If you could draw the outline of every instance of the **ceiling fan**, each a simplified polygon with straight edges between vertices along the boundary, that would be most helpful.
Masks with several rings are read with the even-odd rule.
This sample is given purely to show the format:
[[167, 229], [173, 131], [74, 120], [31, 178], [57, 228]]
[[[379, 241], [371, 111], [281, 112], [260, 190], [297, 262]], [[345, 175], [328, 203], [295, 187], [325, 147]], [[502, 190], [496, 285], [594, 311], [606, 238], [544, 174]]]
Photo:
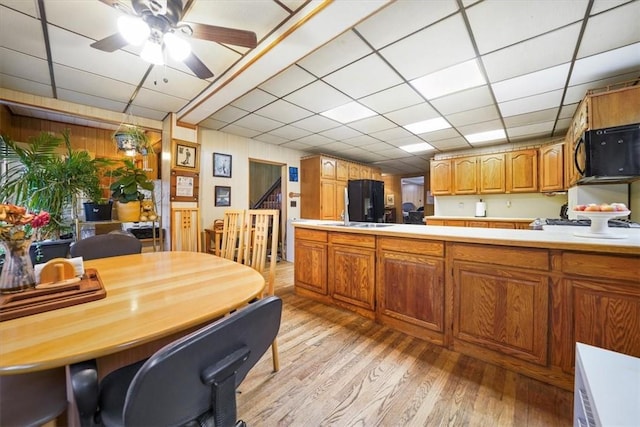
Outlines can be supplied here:
[[191, 51], [190, 46], [186, 39], [190, 37], [205, 40], [251, 48], [257, 45], [256, 33], [250, 31], [181, 21], [185, 11], [182, 0], [130, 0], [133, 10], [120, 0], [97, 0], [124, 13], [118, 20], [119, 32], [91, 44], [91, 47], [108, 52], [112, 52], [130, 44], [137, 45], [144, 44], [141, 57], [149, 62], [159, 65], [164, 63], [163, 54], [165, 46], [174, 59], [181, 61], [201, 79], [211, 78], [213, 74], [201, 60]]

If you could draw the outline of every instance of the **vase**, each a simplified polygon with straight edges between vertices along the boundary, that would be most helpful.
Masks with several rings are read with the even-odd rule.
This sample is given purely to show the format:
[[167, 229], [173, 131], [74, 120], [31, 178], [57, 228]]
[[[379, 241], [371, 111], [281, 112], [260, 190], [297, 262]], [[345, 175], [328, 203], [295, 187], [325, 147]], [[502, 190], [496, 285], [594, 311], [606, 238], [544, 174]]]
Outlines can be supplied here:
[[35, 288], [35, 273], [29, 253], [29, 248], [32, 240], [23, 240], [19, 242], [14, 241], [8, 242], [4, 241], [0, 241], [0, 245], [3, 247], [5, 256], [4, 262], [0, 276], [0, 293], [13, 293]]

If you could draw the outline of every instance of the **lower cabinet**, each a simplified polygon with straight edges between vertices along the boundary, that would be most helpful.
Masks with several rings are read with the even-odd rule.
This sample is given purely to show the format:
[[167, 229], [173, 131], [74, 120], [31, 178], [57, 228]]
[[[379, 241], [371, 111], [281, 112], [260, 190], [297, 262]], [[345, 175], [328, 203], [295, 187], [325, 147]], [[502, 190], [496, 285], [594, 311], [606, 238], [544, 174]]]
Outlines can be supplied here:
[[320, 295], [324, 296], [328, 295], [327, 268], [327, 248], [328, 234], [327, 232], [304, 229], [295, 229], [295, 236], [294, 278], [296, 287]]
[[444, 242], [415, 240], [381, 237], [378, 242], [377, 319], [382, 323], [414, 336], [440, 344], [444, 344]]
[[375, 236], [367, 235], [343, 233], [331, 233], [329, 237], [328, 266], [328, 282], [330, 295], [338, 305], [350, 309], [370, 318], [374, 318], [375, 302], [375, 272], [376, 240]]

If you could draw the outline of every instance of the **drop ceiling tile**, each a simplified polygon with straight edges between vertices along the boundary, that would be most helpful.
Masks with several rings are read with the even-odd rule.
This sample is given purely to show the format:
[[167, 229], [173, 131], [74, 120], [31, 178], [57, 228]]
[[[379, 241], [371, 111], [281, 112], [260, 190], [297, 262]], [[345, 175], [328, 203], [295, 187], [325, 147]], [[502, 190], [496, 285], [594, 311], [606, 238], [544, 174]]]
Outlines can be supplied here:
[[470, 148], [470, 144], [462, 137], [460, 136], [453, 138], [434, 141], [430, 142], [430, 144], [439, 150], [443, 151], [447, 151], [465, 148]]
[[[15, 51], [0, 47], [0, 74], [16, 77], [22, 79], [36, 82], [47, 85], [51, 84], [48, 65], [46, 60], [42, 59]], [[6, 87], [1, 80], [0, 81], [0, 87]]]
[[353, 122], [349, 123], [349, 126], [363, 133], [369, 134], [383, 130], [392, 128], [398, 126], [382, 116], [376, 116], [368, 118], [363, 119]]
[[547, 121], [549, 122], [544, 122], [532, 124], [516, 127], [507, 127], [506, 131], [509, 138], [516, 138], [526, 136], [550, 136], [553, 129], [554, 121]]
[[451, 114], [445, 116], [446, 120], [454, 126], [460, 126], [492, 120], [499, 119], [500, 117], [498, 111], [494, 105], [491, 105], [483, 107], [477, 109], [469, 110], [463, 112]]
[[439, 117], [438, 113], [430, 106], [426, 103], [420, 104], [385, 114], [386, 117], [399, 125], [404, 126], [410, 124], [416, 123], [421, 121]]
[[341, 105], [348, 103], [351, 99], [337, 90], [322, 81], [316, 81], [286, 96], [284, 99], [294, 104], [307, 109], [316, 113], [320, 113]]
[[82, 34], [94, 40], [99, 40], [107, 37], [117, 32], [117, 19], [124, 14], [117, 9], [100, 2], [86, 1], [54, 1], [45, 3], [48, 22], [54, 25], [78, 34]]
[[278, 98], [260, 89], [256, 88], [233, 102], [230, 104], [247, 111], [253, 112], [273, 102]]
[[262, 133], [256, 130], [245, 128], [234, 124], [230, 124], [220, 130], [223, 132], [229, 133], [233, 135], [242, 136], [248, 138], [252, 138]]
[[295, 140], [301, 138], [310, 134], [311, 132], [293, 126], [287, 125], [273, 130], [268, 133], [275, 136], [285, 138], [291, 140]]
[[198, 127], [203, 127], [208, 129], [217, 130], [218, 130], [227, 125], [228, 123], [213, 119], [213, 118], [210, 117], [199, 123]]
[[503, 117], [506, 117], [552, 108], [560, 103], [563, 90], [557, 90], [528, 97], [516, 99], [515, 100], [499, 103], [499, 108]]
[[59, 100], [85, 105], [93, 107], [107, 109], [107, 110], [123, 112], [126, 106], [126, 103], [119, 102], [104, 98], [102, 98], [87, 94], [73, 91], [66, 89], [58, 89], [57, 94]]
[[[208, 41], [196, 39], [191, 39], [190, 42], [193, 54], [197, 56], [215, 76], [205, 81], [212, 81], [223, 74], [226, 70], [239, 60], [242, 56], [236, 51], [228, 48], [222, 45]], [[190, 75], [195, 77], [192, 71], [186, 65], [181, 62], [175, 61], [169, 56], [167, 59], [167, 66], [177, 69]], [[161, 69], [163, 67], [153, 67]]]
[[[66, 89], [77, 92], [92, 93], [97, 96], [127, 104], [136, 89], [136, 86], [83, 71], [67, 67], [54, 64], [54, 71], [56, 78], [56, 84], [59, 89]], [[181, 105], [184, 105], [185, 101], [183, 99]]]
[[312, 132], [320, 132], [325, 131], [342, 125], [335, 121], [319, 115], [315, 115], [301, 120], [293, 123], [292, 125]]
[[280, 143], [281, 146], [289, 149], [309, 152], [311, 153], [314, 152], [314, 146], [311, 144], [304, 143], [298, 140], [294, 141], [292, 141], [281, 144]]
[[143, 87], [152, 90], [159, 91], [172, 96], [186, 100], [190, 100], [196, 96], [208, 86], [207, 80], [200, 79], [191, 74], [185, 73], [170, 67], [154, 67], [151, 71], [147, 79], [143, 82]]
[[508, 128], [512, 128], [539, 123], [548, 122], [553, 122], [558, 114], [560, 108], [549, 108], [551, 109], [542, 110], [530, 113], [519, 115], [511, 116], [504, 119], [505, 126]]
[[635, 70], [640, 70], [640, 61], [637, 59], [640, 58], [640, 42], [635, 44], [596, 55], [576, 60], [569, 85], [571, 86], [592, 81], [604, 79], [613, 75], [625, 74]]
[[491, 121], [464, 126], [459, 127], [458, 129], [462, 135], [469, 135], [477, 133], [503, 129], [502, 123], [498, 120]]
[[289, 139], [281, 137], [276, 136], [270, 133], [266, 133], [254, 137], [251, 139], [253, 139], [270, 144], [278, 145], [283, 144], [289, 141]]
[[234, 106], [228, 105], [209, 117], [222, 122], [229, 123], [233, 122], [248, 114], [248, 112], [240, 109]]
[[496, 82], [530, 73], [561, 64], [570, 62], [572, 58], [577, 42], [581, 25], [575, 24], [499, 50], [483, 56], [482, 60], [490, 82]]
[[562, 119], [573, 118], [574, 115], [576, 110], [579, 104], [575, 102], [575, 104], [564, 105], [560, 110], [559, 118]]
[[364, 43], [353, 31], [348, 31], [320, 48], [308, 56], [298, 61], [298, 65], [318, 77], [322, 77], [339, 69], [363, 57], [372, 53], [371, 48]]
[[28, 80], [13, 76], [0, 75], [0, 87], [12, 90], [31, 94], [33, 95], [47, 97], [51, 98], [53, 95], [53, 90], [50, 84], [44, 84]]
[[343, 142], [356, 147], [365, 147], [365, 148], [369, 145], [378, 143], [380, 141], [368, 135], [361, 135], [361, 136], [350, 138], [344, 141]]
[[335, 72], [324, 77], [323, 80], [337, 89], [353, 98], [360, 98], [402, 83], [402, 80], [378, 55], [372, 54]]
[[475, 109], [493, 104], [493, 99], [489, 86], [486, 85], [474, 88], [441, 97], [430, 101], [430, 102], [440, 113], [444, 115]]
[[457, 11], [458, 7], [454, 0], [432, 2], [424, 1], [402, 1], [394, 2], [363, 22], [356, 26], [357, 31], [375, 48], [379, 49], [414, 32], [420, 30]]
[[391, 142], [398, 139], [410, 137], [412, 133], [403, 128], [397, 126], [392, 128], [376, 132], [370, 133], [371, 136], [382, 141]]
[[255, 113], [284, 123], [289, 123], [311, 116], [313, 113], [283, 100], [278, 100], [256, 111]]
[[330, 143], [335, 142], [331, 139], [318, 134], [311, 134], [304, 137], [298, 139], [298, 141], [302, 142], [303, 143], [315, 146], [323, 146]]
[[382, 114], [407, 107], [424, 102], [424, 99], [408, 84], [399, 84], [399, 85], [359, 99], [358, 102], [366, 106], [376, 112]]
[[[40, 20], [19, 13], [7, 8], [0, 6], [0, 39], [3, 47], [10, 45], [11, 49], [29, 55], [42, 59], [47, 58], [42, 32]], [[22, 36], [25, 35], [32, 35], [28, 37]]]
[[474, 57], [475, 53], [463, 20], [459, 13], [428, 28], [410, 36], [381, 50], [381, 55], [407, 80], [411, 80], [468, 60]]
[[262, 132], [268, 132], [283, 126], [283, 123], [272, 119], [255, 114], [251, 114], [241, 118], [233, 123], [235, 125], [254, 130]]
[[569, 63], [560, 65], [496, 83], [491, 84], [497, 101], [502, 102], [539, 94], [563, 88], [566, 82], [570, 67]]
[[[134, 113], [135, 111], [136, 116], [149, 118], [155, 120], [161, 121], [165, 119], [168, 113], [163, 110], [158, 110], [154, 108], [150, 108], [138, 106], [135, 106]], [[120, 110], [124, 112], [124, 109]]]
[[563, 119], [559, 119], [556, 123], [554, 133], [553, 137], [554, 136], [565, 136], [569, 128], [572, 121], [572, 118], [567, 118]]
[[385, 150], [387, 150], [393, 147], [393, 146], [385, 142], [380, 141], [376, 141], [366, 145], [366, 147], [360, 147], [362, 148], [366, 148], [367, 151], [376, 153]]
[[330, 152], [338, 153], [342, 152], [347, 151], [353, 148], [353, 147], [343, 142], [337, 141], [333, 141], [322, 146], [323, 150], [332, 151]]
[[612, 8], [616, 7], [628, 2], [637, 0], [595, 0], [590, 13], [591, 16]]
[[640, 30], [638, 29], [640, 16], [640, 2], [636, 1], [617, 8], [589, 18], [582, 40], [578, 54], [578, 58], [581, 58], [624, 46], [640, 42]]
[[[374, 152], [387, 159], [402, 159], [411, 157], [414, 155], [411, 153], [409, 153], [399, 148], [390, 148], [385, 150]], [[433, 149], [428, 151], [434, 151]]]
[[479, 50], [481, 55], [525, 40], [578, 21], [584, 17], [588, 0], [558, 0], [553, 2], [552, 8], [547, 1], [511, 2], [482, 2], [467, 9], [467, 16]]
[[454, 138], [460, 136], [459, 132], [454, 128], [448, 128], [450, 129], [445, 129], [433, 132], [426, 134], [420, 135], [422, 139], [426, 140], [430, 144], [435, 141]]
[[293, 65], [282, 72], [271, 78], [259, 86], [262, 89], [278, 97], [283, 97], [316, 80], [316, 77], [296, 65]]
[[351, 138], [362, 135], [362, 133], [356, 130], [344, 125], [338, 127], [321, 132], [319, 133], [325, 137], [340, 141], [345, 140]]
[[572, 103], [577, 103], [582, 100], [589, 90], [603, 88], [610, 85], [636, 80], [638, 75], [638, 71], [629, 73], [617, 75], [613, 77], [592, 81], [574, 86], [569, 86], [565, 95], [564, 104]]
[[163, 106], [162, 109], [166, 108], [170, 111], [177, 111], [184, 106], [186, 102], [184, 99], [178, 98], [162, 93], [163, 92], [149, 90], [145, 88], [141, 88], [136, 97], [133, 104], [134, 112], [136, 108], [143, 107], [154, 110], [159, 106]]

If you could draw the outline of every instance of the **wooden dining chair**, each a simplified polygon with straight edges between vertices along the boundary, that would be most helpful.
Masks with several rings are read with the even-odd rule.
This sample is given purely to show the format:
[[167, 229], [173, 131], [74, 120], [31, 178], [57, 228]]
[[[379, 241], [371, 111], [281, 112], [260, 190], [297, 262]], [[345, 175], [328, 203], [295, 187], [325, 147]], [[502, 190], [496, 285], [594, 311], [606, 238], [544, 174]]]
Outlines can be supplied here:
[[[279, 216], [279, 210], [269, 209], [254, 209], [246, 211], [246, 215], [244, 231], [244, 245], [242, 259], [243, 264], [251, 267], [265, 276], [265, 287], [262, 296], [269, 296], [274, 295], [275, 280], [278, 251]], [[277, 342], [274, 338], [272, 345], [272, 350], [273, 368], [276, 373], [279, 369], [279, 358], [277, 346]], [[269, 259], [269, 264], [267, 269], [267, 259]]]
[[200, 212], [199, 208], [173, 208], [171, 211], [171, 251], [184, 251], [201, 252], [200, 226]]
[[244, 242], [244, 236], [243, 229], [245, 222], [245, 210], [225, 210], [223, 220], [222, 242], [220, 256], [224, 258], [242, 263], [243, 248]]

